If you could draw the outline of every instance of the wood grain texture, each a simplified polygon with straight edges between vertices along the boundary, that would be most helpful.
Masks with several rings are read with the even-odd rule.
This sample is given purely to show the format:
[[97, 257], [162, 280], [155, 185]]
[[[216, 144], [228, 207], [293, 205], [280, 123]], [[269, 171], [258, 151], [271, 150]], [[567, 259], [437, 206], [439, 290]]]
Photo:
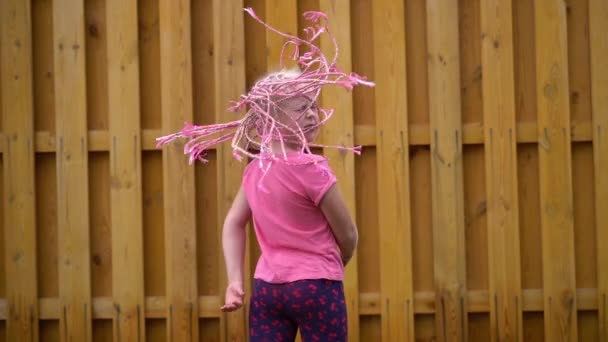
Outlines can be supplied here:
[[484, 138], [486, 165], [485, 169], [486, 187], [486, 206], [488, 225], [489, 271], [490, 311], [490, 332], [492, 341], [523, 341], [522, 319], [519, 218], [515, 108], [512, 13], [512, 4], [510, 0], [504, 1], [490, 0], [481, 2], [482, 72], [484, 76], [482, 84], [483, 92]]
[[36, 304], [38, 293], [37, 288], [36, 253], [35, 184], [35, 170], [33, 142], [34, 134], [33, 90], [32, 71], [31, 6], [29, 1], [1, 1], [0, 11], [3, 15], [0, 21], [0, 39], [3, 43], [0, 52], [0, 91], [2, 99], [2, 126], [5, 136], [5, 150], [3, 156], [3, 202], [4, 220], [3, 224], [4, 242], [3, 250], [6, 275], [6, 298], [8, 299], [9, 313], [6, 324], [6, 337], [12, 341], [22, 340], [26, 341], [38, 339], [38, 308]]
[[393, 1], [374, 1], [372, 5], [374, 54], [374, 77], [383, 80], [376, 85], [375, 95], [378, 187], [378, 219], [379, 235], [382, 339], [388, 341], [414, 341], [413, 279], [412, 268], [412, 234], [411, 227], [409, 169], [408, 124], [406, 60], [405, 31], [405, 15], [403, 3]]
[[456, 0], [442, 1], [432, 0], [427, 2], [427, 23], [429, 92], [431, 145], [432, 198], [434, 266], [436, 299], [436, 325], [437, 339], [442, 341], [467, 339], [467, 310], [464, 295], [467, 287], [466, 277], [463, 172], [461, 115], [460, 68], [458, 39], [459, 35], [458, 20], [458, 4]]
[[84, 10], [83, 3], [73, 3], [69, 1], [60, 0], [53, 3], [54, 66], [55, 64], [55, 106], [58, 147], [57, 158], [57, 187], [59, 259], [59, 290], [61, 313], [59, 328], [62, 341], [90, 341], [92, 337], [91, 320], [91, 281], [90, 258], [88, 159], [87, 119], [85, 63]]
[[[215, 52], [214, 56], [215, 96], [215, 122], [226, 122], [240, 118], [242, 113], [227, 112], [229, 102], [237, 99], [245, 90], [245, 66], [244, 21], [243, 0], [229, 1], [213, 0], [213, 7], [214, 12], [213, 19], [214, 42]], [[239, 163], [234, 157], [229, 142], [216, 147], [217, 184], [218, 246], [222, 246], [222, 228], [224, 220], [240, 187], [243, 168], [245, 163]], [[231, 313], [221, 314], [220, 321], [220, 341], [234, 341], [245, 340], [248, 335], [246, 315], [247, 315], [247, 307]], [[220, 298], [224, 298], [227, 281], [225, 262], [222, 254], [219, 267], [220, 271], [219, 284]], [[245, 276], [249, 276], [248, 266], [244, 265]], [[251, 293], [250, 289], [246, 288], [247, 293]], [[218, 252], [222, 252], [222, 248], [218, 248]], [[249, 260], [246, 254], [244, 260]]]
[[608, 271], [608, 252], [605, 244], [608, 239], [608, 211], [602, 209], [608, 202], [608, 151], [608, 70], [605, 63], [608, 52], [608, 9], [608, 2], [599, 0], [589, 0], [589, 17], [591, 92], [593, 130], [593, 150], [595, 185], [595, 223], [596, 227], [598, 292], [598, 305], [599, 341], [608, 341]]
[[[352, 146], [354, 142], [353, 121], [353, 104], [352, 93], [338, 87], [328, 87], [323, 89], [322, 98], [322, 107], [335, 109], [336, 116], [322, 127], [322, 140], [325, 145]], [[351, 48], [350, 2], [345, 1], [332, 0], [319, 2], [319, 10], [327, 14], [329, 19], [328, 26], [335, 38], [340, 50], [337, 63], [341, 70], [348, 72], [352, 71]], [[329, 164], [336, 176], [339, 188], [342, 194], [351, 217], [356, 218], [355, 186], [355, 173], [354, 154], [349, 152], [345, 153], [336, 149], [326, 148], [322, 153], [329, 158]], [[359, 341], [359, 301], [358, 266], [358, 251], [356, 251], [345, 270], [344, 284], [348, 323], [349, 341], [354, 342]], [[320, 43], [320, 47], [329, 59], [333, 57], [334, 46], [328, 36], [322, 35]]]
[[115, 304], [115, 316], [113, 320], [113, 339], [117, 341], [145, 341], [143, 243], [141, 157], [141, 140], [139, 115], [133, 115], [140, 112], [137, 16], [137, 3], [133, 1], [126, 2], [115, 0], [107, 0], [105, 4], [107, 32], [107, 83], [112, 85], [108, 90], [109, 130], [111, 138], [110, 163], [112, 262], [112, 294]]
[[543, 277], [546, 338], [551, 341], [577, 341], [576, 287], [575, 278], [571, 155], [570, 121], [566, 21], [566, 5], [562, 0], [551, 1], [535, 2], [536, 68], [536, 93], [538, 108], [540, 211], [542, 235]]
[[[266, 22], [271, 26], [282, 32], [292, 35], [298, 35], [298, 20], [304, 20], [297, 17], [297, 0], [265, 0], [264, 9], [264, 14]], [[286, 39], [273, 32], [265, 30], [266, 44], [266, 66], [267, 72], [272, 72], [280, 70], [282, 68], [292, 68], [297, 67], [296, 62], [291, 59], [291, 55], [293, 52], [293, 46], [286, 48], [284, 52], [284, 59], [280, 59], [281, 53]]]
[[55, 134], [54, 75], [54, 58], [53, 50], [54, 46], [53, 37], [53, 13], [51, 0], [36, 0], [31, 2], [32, 20], [32, 36], [33, 84], [34, 108], [34, 131], [46, 131]]
[[[164, 220], [166, 280], [167, 316], [166, 337], [168, 341], [198, 341], [198, 304], [197, 299], [196, 228], [194, 168], [190, 165], [184, 153], [182, 144], [176, 143], [163, 149], [163, 194], [165, 214]], [[185, 122], [192, 122], [191, 44], [190, 3], [184, 0], [160, 0], [159, 5], [160, 58], [160, 86], [162, 129], [164, 135], [181, 130]]]

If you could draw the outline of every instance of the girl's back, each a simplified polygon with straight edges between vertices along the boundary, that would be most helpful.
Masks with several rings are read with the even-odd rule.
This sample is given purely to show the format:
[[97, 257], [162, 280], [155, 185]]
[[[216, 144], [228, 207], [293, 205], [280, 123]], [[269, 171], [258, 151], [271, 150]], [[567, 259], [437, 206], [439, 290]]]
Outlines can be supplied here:
[[339, 249], [329, 224], [318, 205], [330, 187], [336, 183], [336, 178], [325, 159], [318, 155], [289, 152], [285, 161], [282, 157], [273, 161], [253, 162], [248, 165], [244, 173], [243, 186], [251, 211], [257, 237], [262, 252], [254, 277], [271, 283], [280, 283], [306, 279], [320, 279], [343, 280], [343, 267]]

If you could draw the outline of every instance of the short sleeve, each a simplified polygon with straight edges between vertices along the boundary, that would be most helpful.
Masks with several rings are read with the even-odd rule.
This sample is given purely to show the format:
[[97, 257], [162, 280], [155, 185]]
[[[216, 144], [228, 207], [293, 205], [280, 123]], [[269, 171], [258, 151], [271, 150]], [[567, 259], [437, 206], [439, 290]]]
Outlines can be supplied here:
[[307, 197], [313, 201], [315, 205], [319, 205], [324, 196], [331, 186], [337, 182], [336, 177], [326, 160], [323, 160], [312, 163], [306, 165], [302, 165], [301, 172], [298, 176], [305, 190]]

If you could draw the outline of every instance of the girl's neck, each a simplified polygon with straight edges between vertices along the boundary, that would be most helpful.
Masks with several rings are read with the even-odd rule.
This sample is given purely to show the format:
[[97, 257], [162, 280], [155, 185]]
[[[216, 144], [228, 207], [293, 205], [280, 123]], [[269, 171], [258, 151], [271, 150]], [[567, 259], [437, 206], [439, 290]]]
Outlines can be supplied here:
[[288, 153], [293, 152], [298, 152], [302, 149], [301, 148], [295, 144], [286, 142], [282, 142], [284, 143], [282, 145], [280, 141], [274, 141], [273, 140], [270, 146], [273, 154], [278, 155], [282, 154], [284, 152]]

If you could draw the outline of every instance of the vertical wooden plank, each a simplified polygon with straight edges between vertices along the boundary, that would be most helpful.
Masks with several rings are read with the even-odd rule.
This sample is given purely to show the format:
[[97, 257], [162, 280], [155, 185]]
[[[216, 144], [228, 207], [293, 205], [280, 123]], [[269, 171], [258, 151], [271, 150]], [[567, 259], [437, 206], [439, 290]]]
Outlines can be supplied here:
[[[215, 151], [209, 151], [206, 157], [208, 164], [196, 163], [195, 169], [197, 225], [198, 237], [197, 243], [198, 249], [198, 290], [199, 296], [219, 296], [220, 300], [224, 298], [223, 291], [219, 286], [220, 267], [222, 267], [222, 245], [218, 244], [218, 237], [217, 196], [217, 169]], [[199, 319], [199, 341], [220, 341], [220, 333], [219, 318]], [[209, 115], [215, 116], [214, 108], [207, 108]], [[250, 295], [249, 291], [245, 294]]]
[[[358, 74], [365, 75], [369, 80], [374, 80], [374, 51], [370, 47], [373, 37], [372, 24], [373, 26], [372, 0], [361, 0], [357, 1], [351, 1], [351, 40], [352, 70]], [[353, 90], [353, 105], [354, 125], [375, 125], [374, 100], [375, 89], [370, 87], [355, 87]], [[358, 181], [363, 179], [354, 178]], [[360, 271], [364, 270], [360, 267]], [[358, 261], [361, 262], [361, 257]]]
[[199, 324], [201, 331], [200, 338], [200, 342], [213, 341], [221, 341], [220, 338], [219, 320], [214, 318], [215, 319], [201, 319]]
[[375, 92], [375, 101], [378, 181], [378, 222], [379, 232], [382, 339], [388, 341], [414, 341], [414, 320], [411, 229], [409, 169], [409, 144], [408, 123], [405, 30], [405, 14], [403, 1], [373, 1], [372, 7], [373, 25], [374, 75], [378, 80]]
[[432, 342], [437, 341], [437, 332], [435, 328], [436, 323], [436, 319], [434, 319], [433, 315], [427, 315], [421, 315], [417, 316], [415, 321], [416, 325], [415, 333], [416, 335], [416, 341], [425, 341]]
[[[245, 90], [245, 72], [244, 17], [242, 0], [230, 1], [213, 0], [213, 22], [215, 57], [214, 65], [215, 79], [215, 108], [216, 122], [223, 122], [237, 119], [241, 117], [242, 113], [226, 112], [230, 101], [236, 100]], [[216, 157], [217, 173], [218, 245], [221, 246], [222, 227], [224, 219], [240, 186], [242, 172], [244, 165], [235, 160], [229, 142], [217, 147]], [[221, 341], [246, 340], [248, 335], [247, 331], [246, 316], [247, 308], [232, 313], [222, 314], [220, 321], [220, 333]], [[220, 263], [220, 298], [223, 298], [227, 280], [224, 258], [222, 256]]]
[[55, 104], [57, 139], [57, 174], [59, 257], [60, 334], [63, 341], [91, 341], [91, 305], [89, 213], [88, 164], [86, 97], [85, 62], [84, 19], [84, 3], [64, 0], [55, 0], [53, 6], [54, 62], [56, 75], [55, 80]]
[[471, 313], [468, 318], [470, 327], [470, 334], [468, 337], [468, 341], [475, 342], [485, 342], [490, 341], [491, 337], [490, 326], [491, 326], [490, 321], [492, 317], [485, 313]]
[[[413, 292], [435, 291], [432, 216], [432, 206], [430, 146], [410, 146], [410, 164], [412, 251], [412, 258]], [[429, 100], [427, 52], [427, 31], [426, 0], [411, 0], [405, 2], [406, 20], [406, 46], [407, 84], [411, 85], [407, 87], [408, 123], [411, 128], [417, 125], [429, 125]], [[431, 341], [436, 340], [435, 317], [427, 314], [414, 316], [414, 332], [416, 340]]]
[[[112, 297], [112, 247], [110, 195], [111, 188], [109, 152], [105, 151], [89, 152], [88, 159], [89, 201], [89, 219], [91, 278], [91, 297]], [[88, 131], [97, 130], [108, 131], [108, 113], [107, 40], [105, 0], [89, 0], [84, 2], [85, 17], [86, 93], [86, 122]], [[92, 320], [92, 337], [94, 341], [99, 341], [103, 336], [112, 335], [112, 329], [111, 320]]]
[[481, 38], [480, 15], [481, 7], [484, 1], [459, 0], [458, 12], [459, 34], [459, 41], [461, 84], [462, 123], [465, 124], [483, 125], [482, 75], [482, 67]]
[[[297, 9], [297, 0], [266, 0], [264, 5], [266, 22], [273, 27], [288, 34], [297, 35], [298, 24]], [[273, 32], [266, 30], [266, 62], [268, 72], [276, 71], [280, 69], [280, 57], [285, 38], [280, 36]], [[293, 52], [293, 46], [285, 50], [284, 68], [296, 67], [296, 63], [289, 58]]]
[[[488, 244], [488, 235], [486, 183], [485, 170], [484, 145], [464, 145], [463, 151], [464, 210], [465, 216], [466, 276], [467, 291], [478, 290], [488, 291], [489, 287]], [[468, 313], [465, 317], [469, 325], [468, 341], [490, 341], [490, 316], [487, 312]]]
[[407, 56], [406, 60], [407, 66], [407, 84], [414, 84], [415, 86], [407, 87], [408, 107], [408, 120], [410, 125], [415, 124], [429, 124], [429, 106], [428, 87], [427, 44], [426, 5], [426, 0], [410, 0], [405, 2], [406, 12], [406, 46]]
[[[596, 216], [594, 203], [595, 197], [595, 183], [593, 157], [593, 146], [591, 142], [577, 142], [572, 144], [572, 158], [574, 221], [576, 285], [577, 289], [595, 289], [598, 284], [598, 273], [604, 273], [597, 268], [597, 252], [596, 245], [597, 231], [595, 223]], [[577, 323], [578, 341], [601, 341], [599, 337], [598, 313], [603, 309], [599, 305], [598, 310], [578, 311]]]
[[[89, 193], [90, 217], [90, 239], [91, 243], [90, 248], [91, 254], [90, 258], [91, 266], [91, 295], [93, 298], [98, 297], [112, 297], [112, 272], [113, 266], [112, 255], [111, 208], [111, 199], [110, 197], [111, 187], [109, 152], [90, 152], [88, 162]], [[105, 326], [101, 325], [98, 331]]]
[[[322, 100], [322, 106], [326, 108], [333, 108], [337, 116], [325, 124], [322, 129], [323, 143], [329, 145], [352, 146], [354, 140], [353, 135], [353, 110], [352, 93], [338, 87], [328, 87], [323, 89]], [[340, 50], [337, 63], [341, 70], [348, 71], [352, 70], [351, 53], [351, 39], [350, 2], [346, 1], [333, 0], [319, 2], [319, 10], [328, 15], [328, 26], [335, 38]], [[339, 188], [344, 197], [347, 207], [353, 218], [356, 218], [355, 187], [355, 169], [353, 153], [346, 153], [333, 149], [325, 149], [323, 154], [329, 158], [329, 163], [337, 178]], [[359, 341], [359, 309], [358, 265], [357, 250], [346, 268], [344, 284], [347, 310], [349, 341]], [[333, 44], [327, 36], [322, 35], [320, 47], [327, 56], [333, 56], [334, 50]]]
[[[3, 132], [3, 116], [4, 116], [2, 108], [3, 106], [2, 93], [0, 88], [0, 132]], [[4, 45], [3, 41], [2, 32], [0, 31], [0, 64], [1, 62], [2, 54], [4, 49]], [[1, 83], [3, 73], [4, 73], [1, 67], [0, 70], [0, 81]], [[29, 20], [33, 20], [35, 18], [33, 18]], [[1, 25], [0, 28], [1, 31]], [[33, 27], [32, 30], [34, 29]]]
[[[222, 248], [218, 243], [217, 174], [215, 151], [209, 151], [206, 157], [209, 162], [205, 164], [199, 163], [195, 164], [196, 208], [197, 240], [198, 296], [205, 296], [219, 295], [222, 299], [224, 289], [219, 288], [219, 270], [221, 266]], [[211, 73], [214, 67], [215, 57], [213, 30], [213, 2], [206, 0], [196, 0], [191, 2], [192, 10], [192, 69], [193, 99], [193, 122], [199, 125], [211, 124], [215, 122], [215, 80]], [[219, 324], [219, 319], [199, 319], [199, 335], [200, 341], [218, 341], [220, 333]], [[245, 291], [248, 296], [251, 291]]]
[[139, 64], [141, 71], [139, 74], [141, 87], [140, 91], [141, 129], [161, 129], [161, 114], [160, 49], [159, 6], [159, 0], [137, 0], [138, 10], [138, 20], [139, 60]]
[[[245, 75], [246, 89], [249, 89], [266, 71], [266, 65], [268, 53], [265, 47], [266, 28], [247, 14], [245, 14], [244, 24], [245, 64]], [[246, 266], [251, 270], [255, 270], [261, 253], [255, 234], [250, 234], [247, 245], [249, 262]], [[244, 7], [249, 8], [253, 8], [258, 15], [265, 20], [265, 0], [244, 0]], [[245, 292], [246, 300], [249, 300], [251, 292]], [[253, 233], [253, 227], [251, 226], [249, 231]], [[248, 282], [253, 282], [248, 277]]]
[[486, 191], [486, 203], [488, 230], [490, 325], [491, 341], [523, 341], [522, 319], [520, 253], [517, 158], [517, 146], [515, 130], [515, 92], [513, 50], [512, 6], [511, 1], [490, 0], [481, 2], [482, 72], [484, 76], [482, 84], [483, 100]]
[[[6, 298], [6, 284], [7, 286], [6, 277], [7, 276], [6, 272], [5, 237], [5, 219], [4, 200], [0, 200], [0, 298]], [[0, 198], [4, 198], [5, 192], [4, 179], [0, 177]], [[3, 154], [0, 154], [0, 174], [3, 174], [4, 170]], [[36, 279], [40, 279], [38, 275]], [[39, 253], [36, 255], [39, 256]], [[6, 323], [6, 319], [4, 322]], [[1, 112], [1, 105], [0, 110]]]
[[412, 197], [411, 202], [412, 228], [412, 240], [414, 292], [427, 292], [434, 291], [434, 269], [432, 217], [431, 168], [430, 151], [428, 146], [418, 146], [410, 148], [410, 180]]
[[[191, 0], [192, 16], [192, 71], [193, 97], [193, 117], [194, 123], [201, 125], [212, 124], [215, 122], [214, 103], [214, 78], [210, 73], [214, 66], [213, 24], [212, 20], [213, 16], [212, 2], [205, 0]], [[261, 46], [255, 46], [259, 51]], [[212, 228], [215, 230], [215, 224]]]
[[[106, 319], [101, 319], [93, 321], [93, 342], [103, 342], [112, 341], [112, 320]], [[136, 341], [138, 340], [133, 340]]]
[[590, 311], [580, 311], [578, 319], [578, 335], [579, 341], [602, 341], [600, 337], [598, 327], [599, 327], [598, 320], [598, 316], [596, 312]]
[[108, 73], [107, 84], [111, 85], [108, 89], [109, 131], [111, 143], [110, 150], [112, 257], [112, 293], [116, 310], [113, 321], [114, 327], [114, 341], [145, 341], [144, 284], [142, 212], [141, 145], [140, 125], [138, 40], [137, 25], [137, 5], [135, 1], [106, 0], [107, 50]]
[[544, 320], [542, 312], [527, 312], [523, 314], [523, 324], [524, 337], [523, 341], [530, 342], [537, 342], [552, 341], [547, 339], [546, 340], [544, 329]]
[[[166, 281], [167, 325], [167, 341], [198, 341], [198, 305], [196, 255], [196, 222], [194, 188], [194, 168], [189, 165], [181, 144], [174, 144], [163, 150], [163, 184], [165, 219]], [[191, 39], [190, 3], [186, 0], [159, 0], [160, 61], [162, 133], [167, 134], [183, 129], [184, 122], [192, 122]]]
[[196, 183], [197, 223], [199, 233], [197, 242], [199, 247], [198, 256], [198, 267], [199, 271], [198, 280], [198, 288], [199, 296], [217, 295], [221, 293], [225, 290], [218, 287], [219, 283], [219, 267], [221, 266], [222, 250], [222, 246], [217, 244], [218, 239], [217, 196], [217, 168], [216, 164], [215, 151], [210, 151], [207, 155], [208, 162], [204, 164], [200, 163], [195, 165]]
[[381, 332], [381, 321], [380, 323], [381, 318], [378, 316], [361, 316], [360, 323], [360, 341], [382, 341]]
[[[144, 296], [166, 296], [166, 284], [165, 247], [163, 234], [164, 230], [165, 215], [163, 211], [164, 196], [163, 191], [164, 187], [162, 165], [162, 156], [160, 152], [156, 151], [147, 151], [142, 154], [142, 186], [143, 208], [144, 249], [143, 253], [144, 257]], [[163, 333], [163, 338], [166, 337]]]
[[85, 15], [86, 75], [87, 130], [108, 130], [108, 102], [107, 98], [109, 89], [107, 74], [107, 48], [108, 44], [107, 37], [107, 24], [106, 17], [105, 0], [88, 0], [84, 2], [85, 8]]
[[533, 289], [537, 290], [542, 289], [542, 250], [539, 193], [539, 185], [538, 152], [536, 144], [520, 144], [518, 148], [517, 160], [518, 164], [517, 175], [518, 173], [518, 199], [520, 210], [519, 221], [521, 264], [521, 283], [522, 289]]
[[147, 338], [146, 341], [153, 342], [163, 342], [168, 341], [166, 337], [168, 332], [167, 323], [166, 319], [146, 319], [146, 334]]
[[[59, 286], [57, 260], [58, 260], [58, 240], [57, 209], [56, 158], [55, 153], [36, 154], [36, 209], [37, 241], [44, 241], [44, 243], [37, 244], [37, 268], [38, 294], [39, 298], [55, 298], [59, 296]], [[41, 339], [44, 339], [42, 331], [40, 333]], [[59, 332], [57, 324], [57, 333]]]
[[[165, 213], [162, 206], [165, 202], [164, 188], [163, 157], [161, 151], [144, 151], [142, 155], [141, 175], [142, 179], [142, 210], [144, 270], [144, 296], [166, 296], [166, 282], [166, 251], [164, 235], [165, 227]], [[141, 70], [139, 74], [141, 129], [156, 129], [161, 127], [161, 93], [159, 5], [158, 0], [139, 0], [138, 5], [138, 11], [139, 65]], [[145, 319], [145, 333], [147, 341], [167, 341], [167, 321], [166, 316], [160, 319]]]
[[[265, 43], [266, 28], [245, 14], [244, 24], [245, 36], [245, 47], [246, 79], [246, 88], [249, 89], [265, 71], [266, 67], [267, 54], [266, 49], [260, 48], [266, 44]], [[253, 9], [259, 16], [265, 20], [265, 0], [244, 0], [244, 7]]]
[[1, 77], [0, 90], [2, 98], [2, 125], [5, 137], [3, 158], [4, 174], [4, 246], [6, 274], [6, 294], [8, 307], [7, 318], [7, 339], [11, 341], [29, 341], [38, 339], [38, 321], [36, 255], [35, 188], [35, 178], [33, 129], [34, 119], [33, 106], [32, 71], [31, 10], [29, 1], [1, 1], [0, 6], [2, 17], [0, 24], [0, 36], [3, 43], [0, 58]]
[[[356, 220], [359, 232], [358, 256], [359, 276], [358, 281], [360, 294], [369, 293], [380, 294], [380, 260], [378, 218], [378, 182], [370, 182], [369, 179], [377, 179], [378, 174], [377, 167], [377, 156], [375, 148], [370, 147], [362, 149], [362, 154], [355, 161], [355, 173], [357, 201], [356, 206], [357, 215]], [[381, 319], [377, 316], [360, 316], [360, 338], [361, 341], [381, 340]], [[378, 338], [374, 339], [365, 336], [378, 333]]]
[[534, 2], [527, 0], [512, 0], [513, 13], [513, 40], [515, 64], [516, 114], [516, 119], [518, 123], [523, 122], [536, 122], [537, 113], [536, 90], [536, 82], [535, 47]]
[[[197, 236], [197, 290], [198, 296], [218, 296], [223, 299], [223, 289], [219, 289], [219, 270], [222, 253], [222, 245], [218, 244], [217, 189], [217, 167], [215, 161], [215, 151], [208, 151], [206, 158], [209, 163], [195, 163], [195, 192]], [[215, 55], [213, 32], [213, 2], [206, 0], [193, 0], [191, 4], [192, 14], [192, 73], [193, 95], [193, 122], [199, 125], [211, 124], [215, 122], [215, 83], [213, 72]], [[199, 341], [218, 341], [220, 333], [218, 318], [205, 319], [199, 319]]]
[[39, 322], [40, 328], [39, 326], [40, 332], [40, 341], [51, 342], [58, 342], [64, 340], [60, 340], [59, 327], [59, 320], [41, 320]]
[[[591, 142], [577, 142], [572, 144], [573, 203], [575, 260], [576, 280], [576, 285], [577, 289], [592, 289], [597, 287], [598, 272], [597, 265], [597, 249], [590, 247], [595, 245], [595, 241], [597, 236], [596, 232], [595, 219], [596, 216], [594, 202], [595, 190], [593, 156], [593, 147]], [[579, 321], [579, 327], [583, 324]]]
[[589, 21], [588, 0], [566, 0], [568, 56], [569, 92], [570, 114], [572, 130], [575, 131], [580, 124], [588, 124], [591, 120], [590, 62], [589, 31]]
[[568, 73], [567, 64], [566, 5], [562, 0], [535, 2], [536, 66], [538, 122], [541, 219], [542, 239], [544, 301], [546, 338], [550, 341], [577, 341], [577, 325], [574, 250], [572, 187]]
[[429, 77], [429, 97], [430, 119], [433, 225], [435, 285], [436, 291], [436, 327], [439, 341], [463, 340], [467, 339], [466, 304], [465, 296], [466, 290], [463, 179], [461, 116], [460, 71], [459, 51], [458, 4], [456, 0], [443, 1], [431, 0], [427, 2], [427, 26]]
[[46, 131], [55, 136], [54, 89], [54, 67], [53, 62], [54, 58], [53, 49], [54, 45], [53, 40], [53, 31], [52, 0], [32, 0], [32, 38], [33, 80], [34, 102], [34, 132]]
[[[369, 180], [378, 180], [377, 155], [375, 145], [362, 148], [361, 156], [354, 158], [355, 170], [356, 218], [359, 234], [359, 243], [357, 249], [358, 276], [359, 294], [369, 293], [380, 294], [380, 231], [378, 227], [378, 182]], [[374, 81], [374, 51], [370, 47], [373, 37], [373, 27], [372, 0], [351, 1], [352, 70]], [[375, 104], [375, 89], [370, 87], [355, 87], [353, 91], [353, 125], [374, 125], [376, 120], [374, 108]], [[359, 325], [359, 341], [381, 341], [381, 316], [360, 316]]]
[[608, 2], [600, 0], [589, 0], [589, 18], [591, 86], [594, 167], [595, 181], [595, 202], [596, 210], [595, 222], [596, 226], [598, 285], [599, 335], [600, 341], [608, 341], [608, 271], [608, 251], [605, 244], [608, 239], [608, 210], [600, 210], [601, 206], [608, 202], [608, 176], [606, 172], [608, 168], [608, 70], [605, 66], [605, 62], [608, 55], [608, 12]]
[[[412, 229], [412, 249], [414, 293], [419, 292], [434, 292], [434, 263], [432, 217], [431, 168], [430, 146], [416, 146], [410, 148], [410, 160], [411, 170], [410, 174], [411, 194], [413, 194], [411, 201]], [[435, 315], [416, 315], [414, 319], [414, 329], [416, 341], [436, 341]]]
[[488, 244], [488, 226], [487, 217], [488, 207], [486, 191], [486, 178], [483, 172], [485, 170], [484, 145], [463, 145], [463, 167], [464, 197], [466, 260], [467, 274], [466, 273], [467, 290], [489, 290]]
[[[57, 169], [56, 152], [50, 153], [37, 153], [35, 158], [36, 168], [36, 239], [45, 243], [37, 243], [37, 268], [38, 294], [39, 298], [57, 298], [59, 294], [58, 240], [57, 199]], [[34, 109], [34, 132], [47, 132], [54, 136], [56, 131], [55, 127], [54, 56], [53, 25], [53, 5], [51, 0], [34, 0], [32, 4], [32, 42]], [[46, 341], [59, 340], [59, 327], [58, 320], [50, 322], [40, 323], [39, 330], [40, 339]]]

